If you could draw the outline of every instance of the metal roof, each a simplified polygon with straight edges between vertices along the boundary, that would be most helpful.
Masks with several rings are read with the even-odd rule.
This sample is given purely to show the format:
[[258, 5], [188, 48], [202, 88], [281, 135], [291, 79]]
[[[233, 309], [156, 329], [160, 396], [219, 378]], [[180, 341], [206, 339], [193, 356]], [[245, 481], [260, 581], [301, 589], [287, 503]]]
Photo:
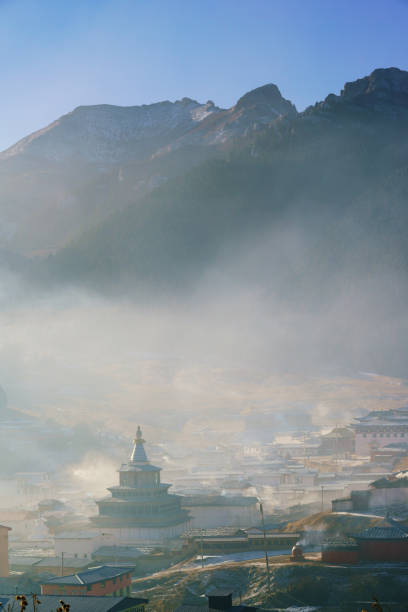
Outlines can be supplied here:
[[[147, 603], [148, 599], [127, 597], [85, 596], [72, 596], [66, 595], [62, 596], [46, 595], [39, 595], [38, 600], [42, 603], [38, 608], [43, 612], [54, 612], [60, 604], [61, 599], [70, 606], [73, 612], [117, 612], [130, 610], [138, 604]], [[5, 595], [0, 595], [0, 601], [3, 605], [5, 610], [8, 603], [11, 607], [16, 604], [15, 596]], [[26, 596], [28, 605], [25, 612], [33, 612], [33, 601], [31, 596]]]
[[121, 576], [134, 570], [134, 566], [109, 566], [104, 565], [92, 568], [87, 570], [70, 575], [52, 578], [42, 583], [43, 584], [79, 585], [92, 584], [102, 581]]
[[404, 540], [408, 539], [408, 528], [398, 523], [390, 518], [388, 518], [380, 525], [368, 528], [353, 537], [358, 540], [372, 539], [377, 540]]
[[353, 537], [357, 539], [363, 539], [386, 540], [397, 540], [408, 539], [408, 533], [394, 527], [373, 527], [365, 530], [359, 534]]

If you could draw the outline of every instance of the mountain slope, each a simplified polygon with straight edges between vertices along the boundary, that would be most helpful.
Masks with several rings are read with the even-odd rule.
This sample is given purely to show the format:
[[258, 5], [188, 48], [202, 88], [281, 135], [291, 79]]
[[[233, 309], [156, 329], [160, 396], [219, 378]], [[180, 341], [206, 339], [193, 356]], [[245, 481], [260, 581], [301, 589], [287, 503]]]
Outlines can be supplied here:
[[173, 103], [168, 101], [136, 107], [119, 107], [104, 105], [78, 108], [41, 130], [27, 137], [0, 154], [0, 247], [29, 255], [35, 254], [42, 255], [55, 251], [86, 228], [91, 227], [110, 213], [136, 201], [157, 186], [210, 157], [224, 156], [237, 140], [278, 119], [284, 114], [295, 115], [296, 111], [292, 104], [283, 98], [275, 85], [267, 85], [245, 95], [230, 109], [224, 110], [217, 107], [210, 101], [203, 105], [187, 97]]
[[112, 216], [65, 249], [48, 263], [57, 277], [116, 284], [125, 277], [130, 282], [173, 283], [175, 279], [194, 277], [214, 261], [222, 250], [236, 245], [238, 249], [257, 232], [277, 224], [290, 223], [301, 228], [313, 245], [309, 251], [307, 263], [313, 276], [329, 274], [333, 265], [353, 265], [368, 270], [378, 256], [383, 265], [405, 267], [408, 256], [404, 235], [408, 218], [406, 199], [408, 191], [408, 104], [404, 98], [408, 74], [394, 69], [375, 72], [360, 84], [347, 84], [342, 94], [333, 101], [333, 96], [298, 115], [289, 115], [262, 131], [250, 134], [236, 143], [227, 160], [216, 160], [197, 167], [182, 178], [176, 178], [126, 209]]
[[[200, 316], [187, 319], [182, 334], [201, 329], [201, 310], [204, 314], [202, 333], [210, 345], [212, 329], [226, 329], [227, 343], [238, 338], [239, 348], [234, 345], [233, 356], [249, 352], [262, 362], [291, 371], [320, 371], [327, 366], [345, 372], [382, 372], [405, 378], [407, 367], [408, 318], [405, 307], [408, 300], [408, 153], [407, 72], [386, 68], [347, 86], [339, 96], [331, 95], [299, 115], [293, 111], [265, 123], [250, 121], [250, 129], [239, 128], [243, 103], [245, 116], [264, 117], [264, 93], [273, 116], [275, 88], [271, 87], [251, 94], [229, 111], [216, 111], [170, 144], [167, 153], [162, 147], [143, 162], [91, 164], [46, 163], [64, 178], [51, 183], [50, 173], [44, 181], [44, 199], [38, 185], [42, 161], [24, 154], [25, 177], [33, 176], [28, 192], [32, 197], [32, 215], [43, 210], [50, 184], [56, 187], [65, 179], [68, 191], [77, 190], [79, 206], [62, 206], [55, 227], [61, 229], [59, 245], [85, 225], [87, 229], [54, 255], [27, 265], [25, 279], [39, 283], [48, 299], [48, 288], [76, 287], [71, 296], [88, 296], [89, 290], [131, 301], [132, 308], [157, 306], [167, 312], [171, 305], [183, 321], [188, 308], [200, 310]], [[11, 198], [9, 203], [29, 237], [42, 245], [51, 226], [52, 210], [43, 214], [43, 235]], [[206, 134], [199, 142], [213, 142], [213, 135], [230, 130], [231, 137], [224, 143], [195, 145], [191, 139], [202, 128]], [[133, 189], [137, 171], [153, 180], [149, 188]], [[0, 163], [0, 172], [9, 164], [24, 164], [18, 154]], [[20, 266], [19, 258], [8, 258], [16, 271]], [[22, 181], [16, 185], [16, 193], [21, 195]]]

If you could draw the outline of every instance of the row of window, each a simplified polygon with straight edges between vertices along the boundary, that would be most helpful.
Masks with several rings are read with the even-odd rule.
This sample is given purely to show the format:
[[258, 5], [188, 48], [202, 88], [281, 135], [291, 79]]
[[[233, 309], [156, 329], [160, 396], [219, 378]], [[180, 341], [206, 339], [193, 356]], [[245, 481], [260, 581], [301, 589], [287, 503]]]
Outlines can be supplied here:
[[153, 514], [161, 514], [166, 515], [166, 513], [179, 510], [179, 508], [176, 504], [173, 503], [169, 504], [165, 504], [158, 506], [132, 506], [119, 504], [114, 506], [111, 504], [105, 508], [102, 508], [103, 514], [111, 516], [117, 516], [115, 515], [124, 516], [149, 516]]
[[[396, 433], [390, 434], [386, 434], [380, 433], [382, 434], [378, 434], [378, 437], [388, 437], [386, 438], [395, 437], [405, 437], [405, 433], [399, 433], [401, 434]], [[372, 437], [377, 437], [377, 433], [372, 433], [374, 434], [368, 434]], [[364, 432], [363, 437], [366, 438], [367, 436], [366, 432], [365, 434]]]

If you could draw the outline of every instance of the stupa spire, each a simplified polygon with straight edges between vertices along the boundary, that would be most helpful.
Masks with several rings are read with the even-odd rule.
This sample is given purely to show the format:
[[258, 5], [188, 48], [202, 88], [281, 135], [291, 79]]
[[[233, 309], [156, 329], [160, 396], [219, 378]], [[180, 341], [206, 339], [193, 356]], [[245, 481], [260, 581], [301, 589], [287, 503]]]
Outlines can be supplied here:
[[136, 436], [134, 440], [134, 445], [130, 460], [133, 463], [149, 463], [144, 449], [144, 445], [145, 441], [142, 436], [142, 432], [139, 424], [138, 426]]

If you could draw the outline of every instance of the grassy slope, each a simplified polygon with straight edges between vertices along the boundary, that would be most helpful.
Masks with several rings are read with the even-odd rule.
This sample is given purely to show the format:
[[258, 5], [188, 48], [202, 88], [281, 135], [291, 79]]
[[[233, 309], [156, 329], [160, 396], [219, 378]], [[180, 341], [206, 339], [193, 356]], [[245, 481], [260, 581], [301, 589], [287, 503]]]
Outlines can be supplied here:
[[324, 531], [327, 538], [338, 536], [346, 536], [357, 533], [369, 527], [377, 525], [383, 521], [383, 517], [375, 517], [338, 513], [318, 513], [290, 523], [286, 526], [285, 531], [292, 532], [305, 531], [309, 530]]
[[140, 596], [147, 597], [152, 610], [159, 612], [170, 612], [183, 602], [198, 606], [207, 600], [201, 596], [212, 589], [227, 589], [233, 591], [234, 603], [238, 603], [240, 592], [244, 603], [269, 608], [286, 608], [294, 606], [312, 605], [356, 611], [357, 602], [372, 601], [373, 594], [383, 601], [405, 602], [408, 591], [408, 583], [405, 565], [396, 566], [386, 569], [381, 566], [368, 567], [363, 565], [359, 567], [327, 566], [317, 562], [307, 562], [300, 564], [274, 562], [270, 567], [271, 589], [269, 594], [264, 560], [253, 562], [231, 563], [207, 568], [185, 569], [179, 568], [158, 573], [148, 577], [136, 579], [133, 583], [133, 590]]

